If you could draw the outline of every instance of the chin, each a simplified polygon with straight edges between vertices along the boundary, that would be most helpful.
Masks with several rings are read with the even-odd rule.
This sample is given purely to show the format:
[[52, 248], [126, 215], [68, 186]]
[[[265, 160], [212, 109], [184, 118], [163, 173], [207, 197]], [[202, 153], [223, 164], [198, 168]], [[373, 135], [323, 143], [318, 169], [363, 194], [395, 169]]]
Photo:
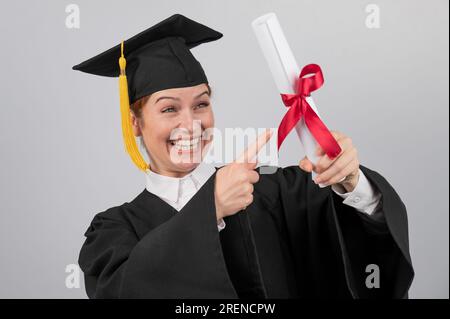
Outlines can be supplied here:
[[188, 173], [196, 168], [199, 164], [200, 163], [177, 163], [179, 164], [175, 164], [178, 170], [179, 171], [184, 173]]

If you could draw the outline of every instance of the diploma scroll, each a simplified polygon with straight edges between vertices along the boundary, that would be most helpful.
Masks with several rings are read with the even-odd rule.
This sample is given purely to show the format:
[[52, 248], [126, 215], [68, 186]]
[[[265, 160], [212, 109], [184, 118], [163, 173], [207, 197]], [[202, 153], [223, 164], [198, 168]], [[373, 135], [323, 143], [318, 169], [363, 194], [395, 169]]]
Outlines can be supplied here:
[[[280, 94], [296, 94], [295, 89], [298, 83], [300, 70], [283, 32], [276, 16], [274, 13], [269, 13], [255, 19], [252, 23], [253, 29], [273, 77], [278, 90]], [[295, 129], [303, 145], [307, 157], [313, 164], [317, 164], [318, 158], [315, 153], [317, 142], [307, 127], [304, 122], [304, 117], [296, 124]], [[316, 114], [320, 119], [320, 115], [311, 96], [307, 96], [306, 100]], [[312, 174], [313, 178], [317, 175], [313, 170]], [[320, 188], [325, 185], [319, 184]]]

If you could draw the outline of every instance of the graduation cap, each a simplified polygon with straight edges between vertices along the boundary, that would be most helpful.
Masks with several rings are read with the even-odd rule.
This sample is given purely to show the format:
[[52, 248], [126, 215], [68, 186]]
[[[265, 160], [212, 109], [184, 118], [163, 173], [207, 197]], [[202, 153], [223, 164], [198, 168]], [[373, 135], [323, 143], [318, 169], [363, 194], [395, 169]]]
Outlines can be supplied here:
[[123, 136], [126, 150], [137, 167], [143, 171], [147, 170], [148, 166], [138, 149], [132, 129], [130, 114], [130, 105], [143, 97], [164, 89], [195, 86], [204, 83], [208, 83], [207, 78], [200, 64], [191, 53], [190, 49], [200, 44], [220, 39], [222, 34], [208, 27], [179, 14], [175, 14], [142, 32], [108, 50], [73, 67], [73, 69], [96, 75], [110, 77], [119, 77], [120, 104]]

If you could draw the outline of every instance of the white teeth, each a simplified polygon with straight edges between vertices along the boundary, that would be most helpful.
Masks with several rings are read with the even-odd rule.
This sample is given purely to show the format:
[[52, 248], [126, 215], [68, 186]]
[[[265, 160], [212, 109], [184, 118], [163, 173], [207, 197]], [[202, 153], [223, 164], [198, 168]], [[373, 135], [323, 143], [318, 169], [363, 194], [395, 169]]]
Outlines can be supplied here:
[[184, 151], [194, 150], [198, 148], [200, 140], [200, 138], [194, 138], [196, 139], [188, 140], [182, 140], [172, 141], [171, 143], [175, 148], [179, 150]]

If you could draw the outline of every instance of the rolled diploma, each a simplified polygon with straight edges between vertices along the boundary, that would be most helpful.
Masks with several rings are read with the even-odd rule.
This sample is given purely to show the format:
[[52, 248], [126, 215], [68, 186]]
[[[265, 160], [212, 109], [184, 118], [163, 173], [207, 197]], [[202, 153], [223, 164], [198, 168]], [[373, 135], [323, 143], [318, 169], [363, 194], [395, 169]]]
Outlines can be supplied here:
[[[295, 94], [295, 92], [300, 70], [283, 32], [276, 16], [274, 13], [269, 13], [255, 19], [252, 23], [253, 29], [270, 69], [274, 79], [275, 83], [280, 94]], [[295, 126], [296, 131], [304, 148], [307, 157], [313, 164], [317, 164], [318, 158], [315, 153], [317, 143], [305, 124], [303, 117]], [[311, 96], [305, 98], [316, 114], [320, 117], [319, 113]], [[313, 170], [312, 176], [313, 178], [317, 175]], [[320, 187], [325, 187], [325, 185], [319, 184]]]

